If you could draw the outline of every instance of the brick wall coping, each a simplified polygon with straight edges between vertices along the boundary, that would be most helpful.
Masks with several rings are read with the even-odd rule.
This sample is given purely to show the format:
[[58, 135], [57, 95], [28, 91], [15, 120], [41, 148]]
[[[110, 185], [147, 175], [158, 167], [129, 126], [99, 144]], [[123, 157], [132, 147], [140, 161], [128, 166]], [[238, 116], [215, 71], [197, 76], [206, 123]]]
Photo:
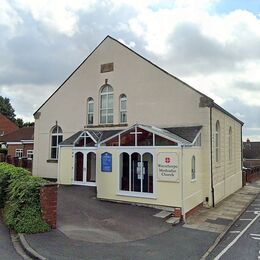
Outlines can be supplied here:
[[46, 184], [45, 184], [41, 187], [52, 186], [58, 186], [58, 183], [48, 183]]

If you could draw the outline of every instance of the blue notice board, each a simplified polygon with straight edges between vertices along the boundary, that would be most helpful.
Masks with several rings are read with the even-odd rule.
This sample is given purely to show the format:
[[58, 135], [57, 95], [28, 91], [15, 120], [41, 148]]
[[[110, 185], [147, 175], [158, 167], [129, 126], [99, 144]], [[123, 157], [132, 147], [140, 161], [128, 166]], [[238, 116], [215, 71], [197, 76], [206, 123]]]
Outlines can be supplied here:
[[101, 171], [104, 172], [112, 172], [112, 154], [111, 154], [107, 152], [103, 153], [101, 155]]

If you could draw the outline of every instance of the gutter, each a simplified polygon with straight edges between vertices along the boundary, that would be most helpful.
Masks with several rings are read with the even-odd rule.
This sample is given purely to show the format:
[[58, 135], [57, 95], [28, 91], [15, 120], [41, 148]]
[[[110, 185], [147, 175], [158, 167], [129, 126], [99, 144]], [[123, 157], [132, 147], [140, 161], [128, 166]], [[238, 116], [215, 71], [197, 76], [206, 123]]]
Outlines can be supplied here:
[[214, 191], [213, 174], [213, 155], [212, 144], [213, 140], [212, 135], [212, 106], [208, 107], [210, 108], [210, 154], [211, 156], [210, 161], [211, 159], [210, 166], [211, 164], [210, 169], [211, 181], [211, 185], [212, 201], [212, 206], [215, 207], [215, 200]]

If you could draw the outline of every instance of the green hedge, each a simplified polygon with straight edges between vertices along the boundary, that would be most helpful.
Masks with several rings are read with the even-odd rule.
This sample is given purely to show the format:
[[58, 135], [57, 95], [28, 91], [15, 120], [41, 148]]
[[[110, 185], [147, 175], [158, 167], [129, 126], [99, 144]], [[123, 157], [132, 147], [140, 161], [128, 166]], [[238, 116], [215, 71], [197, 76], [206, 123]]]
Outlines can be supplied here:
[[0, 207], [4, 208], [3, 211], [3, 215], [5, 223], [11, 228], [15, 230], [20, 233], [35, 233], [48, 231], [51, 228], [42, 220], [40, 204], [40, 189], [47, 181], [39, 177], [31, 176], [29, 171], [6, 163], [0, 163]]

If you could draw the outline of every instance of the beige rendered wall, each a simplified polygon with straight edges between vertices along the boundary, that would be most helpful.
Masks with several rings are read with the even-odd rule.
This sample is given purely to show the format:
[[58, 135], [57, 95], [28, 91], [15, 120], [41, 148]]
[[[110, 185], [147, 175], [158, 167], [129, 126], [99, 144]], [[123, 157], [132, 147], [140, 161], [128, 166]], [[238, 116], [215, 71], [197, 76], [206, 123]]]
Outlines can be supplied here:
[[[215, 203], [217, 203], [224, 198], [231, 194], [235, 191], [242, 187], [241, 155], [241, 125], [236, 121], [230, 117], [216, 109], [212, 108], [212, 113], [213, 147], [213, 179], [215, 194]], [[215, 142], [216, 124], [218, 119], [220, 123], [220, 158], [219, 162], [216, 162], [216, 146]], [[229, 130], [230, 126], [232, 129], [232, 156], [230, 161], [229, 157]]]
[[[160, 127], [167, 126], [202, 125], [204, 128], [204, 135], [208, 133], [208, 122], [209, 108], [199, 108], [199, 103], [201, 95], [188, 87], [183, 83], [170, 76], [143, 59], [112, 39], [107, 38], [99, 47], [82, 65], [47, 102], [39, 111], [41, 113], [40, 118], [36, 120], [35, 129], [35, 137], [36, 141], [35, 150], [35, 161], [33, 170], [33, 174], [46, 177], [57, 177], [57, 164], [46, 162], [49, 158], [50, 130], [57, 120], [64, 133], [64, 139], [85, 127], [86, 123], [86, 102], [88, 97], [93, 97], [94, 101], [94, 125], [99, 125], [99, 116], [98, 112], [99, 104], [99, 95], [100, 87], [104, 84], [106, 79], [113, 86], [114, 92], [114, 124], [119, 124], [119, 96], [123, 93], [127, 95], [128, 125], [132, 125], [136, 122]], [[100, 65], [109, 62], [114, 62], [114, 72], [100, 73]], [[205, 160], [209, 160], [208, 153], [205, 153]]]
[[[209, 195], [203, 193], [203, 186], [204, 184], [203, 179], [208, 175], [208, 171], [205, 172], [205, 169], [202, 154], [202, 149], [198, 147], [193, 147], [189, 148], [185, 148], [183, 151], [183, 177], [184, 187], [183, 191], [184, 197], [184, 209], [185, 213], [192, 209], [204, 201], [204, 197], [205, 195], [209, 196], [211, 194], [207, 194]], [[192, 157], [195, 156], [195, 172], [196, 176], [195, 180], [191, 180], [191, 165]]]
[[58, 167], [58, 180], [57, 180], [59, 184], [69, 185], [72, 184], [73, 178], [72, 168], [73, 166], [73, 158], [72, 147], [61, 147], [60, 150], [60, 157]]

